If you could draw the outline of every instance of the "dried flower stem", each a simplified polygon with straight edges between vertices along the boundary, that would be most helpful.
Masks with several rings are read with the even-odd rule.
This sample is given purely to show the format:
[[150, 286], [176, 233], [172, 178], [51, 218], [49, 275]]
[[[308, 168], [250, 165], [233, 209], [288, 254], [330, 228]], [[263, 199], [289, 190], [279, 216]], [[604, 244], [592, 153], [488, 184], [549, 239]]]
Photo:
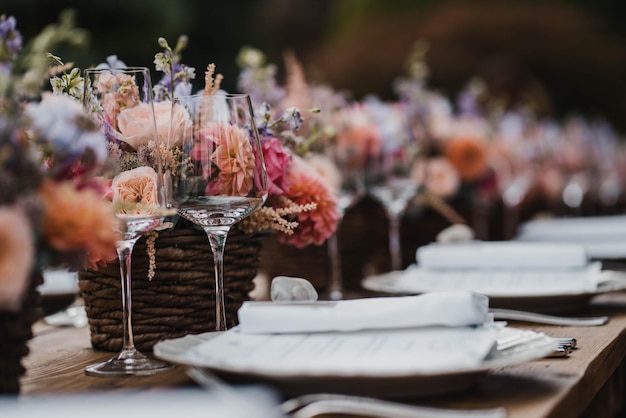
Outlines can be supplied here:
[[434, 209], [445, 218], [452, 224], [467, 224], [467, 221], [460, 215], [449, 205], [440, 197], [433, 193], [429, 191], [423, 191], [415, 197], [415, 201], [421, 204], [426, 205]]
[[155, 277], [156, 265], [156, 259], [155, 255], [156, 255], [155, 243], [158, 236], [158, 232], [153, 230], [148, 233], [146, 239], [146, 248], [149, 259], [149, 265], [147, 275], [148, 280], [151, 281]]

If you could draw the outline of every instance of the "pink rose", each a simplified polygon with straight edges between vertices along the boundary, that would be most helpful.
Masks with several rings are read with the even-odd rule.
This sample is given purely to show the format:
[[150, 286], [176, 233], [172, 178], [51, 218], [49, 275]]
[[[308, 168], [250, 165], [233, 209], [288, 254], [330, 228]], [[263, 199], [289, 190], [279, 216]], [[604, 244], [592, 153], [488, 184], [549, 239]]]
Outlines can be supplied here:
[[[113, 203], [118, 203], [122, 202], [144, 206], [155, 206], [158, 204], [157, 189], [157, 173], [150, 167], [139, 167], [131, 170], [124, 171], [116, 176], [113, 180], [111, 186], [113, 197]], [[138, 208], [130, 213], [126, 210], [123, 212], [127, 214], [136, 214], [146, 211]]]
[[262, 150], [266, 167], [269, 195], [280, 195], [284, 194], [288, 186], [286, 173], [287, 167], [291, 159], [289, 152], [285, 149], [278, 139], [274, 138], [264, 139], [262, 143]]

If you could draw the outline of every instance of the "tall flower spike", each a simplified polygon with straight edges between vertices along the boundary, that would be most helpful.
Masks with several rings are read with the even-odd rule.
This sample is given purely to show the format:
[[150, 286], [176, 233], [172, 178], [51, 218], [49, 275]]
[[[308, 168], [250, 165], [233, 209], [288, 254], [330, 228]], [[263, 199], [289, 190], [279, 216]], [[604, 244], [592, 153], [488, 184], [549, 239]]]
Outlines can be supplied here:
[[289, 51], [284, 53], [284, 59], [286, 70], [286, 96], [283, 100], [284, 106], [299, 108], [307, 108], [311, 107], [311, 98], [309, 86], [306, 80], [306, 76], [301, 64], [292, 51]]
[[223, 78], [222, 74], [216, 74], [214, 77], [216, 65], [212, 63], [207, 66], [207, 70], [205, 73], [205, 83], [204, 94], [214, 94], [219, 91], [221, 82]]

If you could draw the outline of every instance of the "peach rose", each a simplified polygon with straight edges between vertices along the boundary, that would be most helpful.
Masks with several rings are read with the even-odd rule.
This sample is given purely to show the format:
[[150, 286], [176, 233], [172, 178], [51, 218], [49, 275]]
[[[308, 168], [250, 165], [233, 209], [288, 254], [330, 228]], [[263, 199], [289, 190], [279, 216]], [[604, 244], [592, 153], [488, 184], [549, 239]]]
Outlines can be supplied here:
[[136, 150], [150, 142], [155, 140], [154, 133], [155, 126], [153, 107], [149, 104], [145, 103], [141, 103], [134, 107], [125, 109], [120, 112], [117, 118], [117, 127], [121, 134], [121, 140], [127, 143]]
[[10, 310], [18, 310], [21, 306], [22, 298], [27, 287], [33, 262], [35, 257], [35, 249], [32, 230], [27, 216], [16, 208], [0, 208], [0, 308]]
[[[185, 107], [179, 104], [175, 104], [172, 109], [170, 101], [159, 102], [154, 105], [157, 127], [157, 133], [159, 140], [169, 144], [169, 147], [175, 147], [181, 145], [185, 135], [191, 135], [192, 122], [189, 114]], [[170, 123], [172, 129], [170, 137]]]
[[[157, 181], [157, 173], [150, 167], [145, 166], [122, 172], [113, 179], [111, 186], [114, 204], [122, 202], [144, 206], [156, 206], [158, 202]], [[136, 214], [146, 211], [139, 208], [135, 208], [129, 213], [127, 209], [122, 212], [128, 214]]]

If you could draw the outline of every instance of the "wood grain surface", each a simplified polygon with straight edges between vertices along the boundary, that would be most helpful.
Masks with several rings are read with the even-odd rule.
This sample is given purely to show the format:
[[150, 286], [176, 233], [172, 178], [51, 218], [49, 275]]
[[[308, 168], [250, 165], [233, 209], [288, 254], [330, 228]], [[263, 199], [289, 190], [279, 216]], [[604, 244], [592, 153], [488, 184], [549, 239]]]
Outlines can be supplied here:
[[[575, 337], [579, 347], [566, 358], [543, 359], [519, 365], [494, 370], [482, 377], [476, 385], [467, 391], [429, 398], [406, 399], [407, 403], [454, 408], [471, 408], [505, 407], [510, 418], [523, 417], [610, 417], [623, 408], [626, 346], [626, 292], [599, 296], [580, 316], [593, 315], [610, 315], [609, 324], [597, 327], [559, 327], [510, 322], [510, 326], [527, 328], [557, 337]], [[91, 349], [88, 328], [59, 328], [37, 323], [34, 330], [36, 335], [30, 342], [30, 353], [23, 362], [28, 371], [22, 380], [22, 396], [30, 396], [121, 391], [154, 391], [197, 386], [187, 376], [183, 367], [178, 366], [173, 371], [146, 377], [92, 377], [84, 375], [83, 368], [89, 364], [110, 358], [112, 353]]]

